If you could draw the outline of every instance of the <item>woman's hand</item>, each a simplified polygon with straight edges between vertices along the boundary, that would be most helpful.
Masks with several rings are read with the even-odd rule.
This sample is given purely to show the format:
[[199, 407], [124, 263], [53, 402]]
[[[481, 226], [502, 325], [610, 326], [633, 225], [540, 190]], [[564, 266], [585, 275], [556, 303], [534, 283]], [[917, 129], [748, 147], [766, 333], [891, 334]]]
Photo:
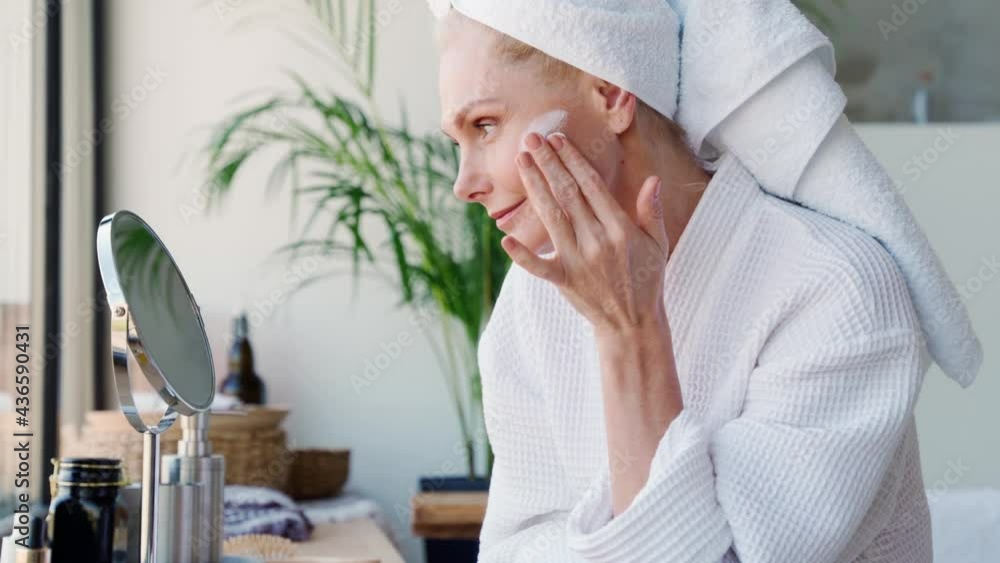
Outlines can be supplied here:
[[593, 322], [601, 369], [613, 514], [617, 516], [627, 509], [648, 480], [650, 463], [667, 428], [684, 408], [663, 299], [664, 274], [669, 250], [659, 194], [661, 180], [652, 176], [644, 182], [637, 199], [637, 222], [633, 221], [611, 196], [599, 174], [562, 134], [550, 135], [548, 143], [534, 132], [524, 141], [531, 153], [520, 153], [517, 164], [531, 202], [549, 234], [557, 254], [549, 260], [536, 255], [509, 235], [501, 242], [514, 261], [531, 273], [555, 284], [579, 312]]
[[549, 135], [548, 142], [536, 133], [531, 133], [523, 144], [531, 151], [518, 154], [517, 165], [531, 204], [548, 232], [556, 253], [552, 259], [542, 259], [510, 235], [503, 238], [502, 245], [514, 261], [530, 273], [554, 283], [577, 310], [592, 322], [598, 334], [630, 332], [653, 321], [663, 323], [663, 278], [669, 250], [659, 194], [661, 181], [656, 177], [649, 177], [640, 189], [637, 204], [637, 225], [611, 195], [600, 175], [563, 134]]

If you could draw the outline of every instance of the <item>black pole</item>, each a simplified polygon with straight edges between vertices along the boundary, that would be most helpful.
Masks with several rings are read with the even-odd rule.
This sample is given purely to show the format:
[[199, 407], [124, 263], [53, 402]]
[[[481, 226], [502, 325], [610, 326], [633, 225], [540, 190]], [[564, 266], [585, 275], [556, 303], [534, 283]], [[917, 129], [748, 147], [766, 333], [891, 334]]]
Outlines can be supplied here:
[[[108, 331], [106, 296], [97, 263], [96, 248], [93, 253], [94, 269], [94, 322], [95, 346], [93, 388], [94, 392], [94, 409], [103, 410], [107, 408], [105, 393], [105, 379], [108, 373], [108, 356], [111, 352], [105, 348]], [[92, 26], [93, 32], [92, 42], [93, 62], [94, 122], [98, 130], [103, 131], [101, 125], [106, 117], [104, 111], [105, 81], [105, 4], [103, 0], [93, 0]], [[106, 153], [104, 147], [108, 140], [103, 136], [94, 149], [95, 168], [94, 187], [94, 204], [95, 218], [94, 225], [98, 225], [100, 221], [106, 213]]]
[[[62, 24], [61, 3], [45, 1], [48, 14], [48, 24], [45, 29], [45, 160], [44, 263], [44, 286], [43, 309], [45, 337], [41, 352], [44, 356], [43, 415], [42, 449], [43, 471], [36, 471], [35, 477], [48, 474], [52, 468], [48, 461], [57, 456], [59, 394], [61, 313], [61, 275], [60, 258], [61, 236], [61, 212], [62, 114], [61, 110], [62, 94]], [[42, 502], [47, 505], [52, 500], [49, 488], [43, 479], [42, 488]]]

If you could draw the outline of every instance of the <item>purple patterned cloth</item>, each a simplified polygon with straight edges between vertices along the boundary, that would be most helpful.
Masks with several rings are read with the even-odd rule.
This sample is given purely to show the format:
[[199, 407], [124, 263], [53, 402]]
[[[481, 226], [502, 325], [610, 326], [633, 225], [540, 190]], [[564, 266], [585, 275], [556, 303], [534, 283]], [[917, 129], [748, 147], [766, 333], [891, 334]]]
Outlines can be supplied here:
[[249, 534], [269, 534], [281, 536], [297, 542], [308, 540], [314, 526], [307, 516], [291, 498], [276, 490], [268, 488], [237, 485], [229, 485], [224, 488], [224, 537], [227, 538]]

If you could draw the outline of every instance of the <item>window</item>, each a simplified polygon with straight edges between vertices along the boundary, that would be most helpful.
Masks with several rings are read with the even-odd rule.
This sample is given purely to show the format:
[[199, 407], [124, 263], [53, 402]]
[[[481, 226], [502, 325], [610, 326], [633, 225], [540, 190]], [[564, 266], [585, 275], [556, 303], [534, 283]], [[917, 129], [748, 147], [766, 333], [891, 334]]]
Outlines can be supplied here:
[[[96, 294], [96, 258], [93, 247], [96, 219], [99, 146], [70, 162], [71, 150], [91, 133], [96, 116], [95, 41], [94, 27], [101, 4], [100, 0], [63, 3], [44, 0], [6, 0], [0, 4], [0, 160], [0, 453], [0, 535], [9, 534], [15, 494], [28, 493], [31, 505], [48, 506], [51, 458], [58, 456], [58, 423], [79, 422], [85, 412], [96, 405], [95, 389], [102, 358], [95, 338], [103, 324], [103, 297]], [[20, 460], [12, 452], [16, 444], [29, 441], [27, 482], [21, 476]], [[14, 380], [26, 370], [29, 377], [26, 406], [22, 381]], [[18, 409], [27, 406], [27, 426], [21, 424]]]
[[[37, 227], [31, 170], [32, 126], [31, 90], [33, 41], [22, 26], [27, 21], [31, 4], [30, 0], [9, 0], [0, 4], [3, 45], [0, 51], [0, 71], [4, 85], [0, 92], [0, 160], [3, 164], [0, 180], [0, 452], [0, 521], [11, 514], [18, 460], [12, 454], [14, 433], [19, 431], [15, 419], [16, 396], [15, 381], [17, 361], [33, 356], [41, 336], [31, 331], [33, 311], [40, 304], [33, 286], [33, 234]], [[30, 354], [24, 355], [16, 348], [18, 327], [27, 327]], [[29, 408], [34, 421], [39, 414], [35, 399], [41, 396], [32, 384]], [[25, 365], [33, 372], [41, 362], [31, 361]]]
[[1000, 3], [993, 0], [956, 0], [952, 2], [928, 2], [924, 0], [894, 0], [883, 2], [852, 0], [842, 2], [844, 9], [836, 9], [834, 0], [814, 0], [814, 4], [830, 16], [830, 35], [836, 47], [838, 60], [837, 79], [847, 94], [849, 102], [847, 113], [852, 121], [907, 122], [976, 122], [1000, 120], [1000, 96], [996, 95], [1000, 71], [1000, 59], [993, 55], [1000, 45], [995, 29], [1000, 13]]

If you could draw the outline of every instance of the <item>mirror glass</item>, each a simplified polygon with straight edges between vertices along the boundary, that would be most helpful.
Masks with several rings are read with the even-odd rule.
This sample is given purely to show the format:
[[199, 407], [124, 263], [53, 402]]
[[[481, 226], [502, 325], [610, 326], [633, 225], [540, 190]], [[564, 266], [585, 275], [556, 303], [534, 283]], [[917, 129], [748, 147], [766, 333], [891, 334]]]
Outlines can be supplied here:
[[[210, 350], [198, 307], [173, 259], [161, 241], [147, 224], [132, 213], [120, 212], [114, 215], [110, 230], [111, 251], [122, 296], [130, 311], [135, 330], [148, 357], [162, 377], [162, 381], [150, 381], [168, 403], [181, 402], [174, 407], [183, 415], [207, 409], [214, 398], [215, 378]], [[125, 322], [115, 317], [112, 322]], [[145, 359], [137, 356], [140, 365]], [[149, 378], [151, 370], [144, 370]]]

